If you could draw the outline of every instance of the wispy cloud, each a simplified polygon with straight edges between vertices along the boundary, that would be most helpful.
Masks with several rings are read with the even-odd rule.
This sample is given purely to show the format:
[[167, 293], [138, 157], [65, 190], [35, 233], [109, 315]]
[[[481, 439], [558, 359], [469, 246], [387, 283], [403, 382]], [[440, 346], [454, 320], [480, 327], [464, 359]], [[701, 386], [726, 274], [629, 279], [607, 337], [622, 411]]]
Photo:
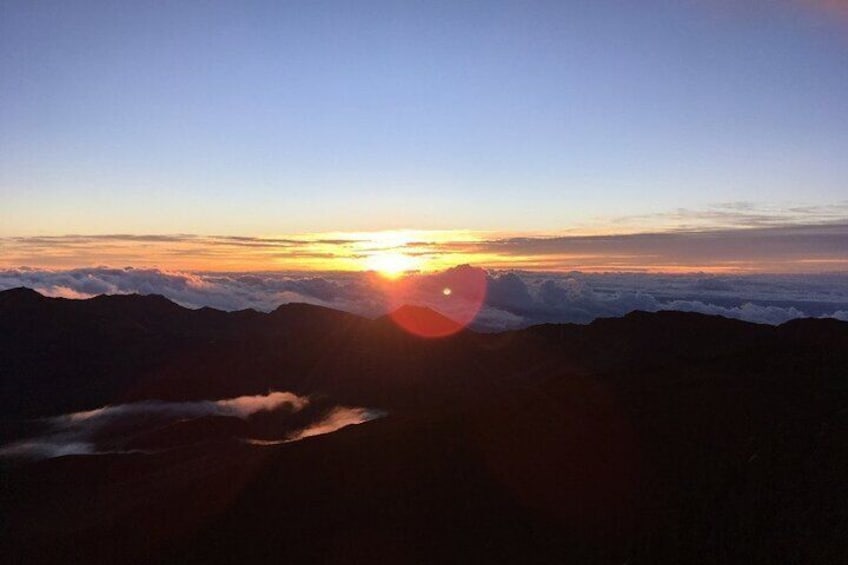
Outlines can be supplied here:
[[291, 434], [287, 438], [276, 440], [248, 439], [247, 442], [254, 445], [266, 446], [283, 444], [301, 440], [307, 438], [334, 432], [348, 426], [360, 424], [387, 416], [386, 412], [380, 410], [339, 406], [332, 409], [316, 422]]
[[719, 202], [701, 209], [678, 208], [674, 210], [650, 214], [621, 216], [614, 221], [620, 228], [643, 231], [648, 230], [656, 231], [658, 225], [666, 231], [693, 231], [784, 227], [826, 225], [834, 223], [845, 223], [848, 218], [848, 201], [838, 202], [826, 205], [816, 205], [792, 203], [782, 205], [757, 203], [748, 201]]
[[724, 272], [801, 272], [848, 271], [848, 224], [825, 224], [700, 231], [677, 231], [613, 235], [533, 237], [516, 237], [445, 244], [445, 250], [491, 257], [488, 266], [496, 268], [516, 268], [546, 271], [643, 271], [690, 272], [701, 271]]
[[[91, 410], [62, 415], [46, 421], [47, 429], [41, 434], [0, 447], [0, 457], [48, 458], [69, 455], [84, 455], [108, 453], [139, 453], [144, 451], [126, 447], [127, 442], [143, 433], [158, 430], [168, 425], [210, 416], [236, 417], [245, 420], [258, 413], [285, 411], [290, 414], [297, 413], [311, 405], [310, 398], [287, 392], [272, 392], [265, 395], [242, 396], [230, 399], [171, 402], [153, 400], [106, 406]], [[295, 430], [278, 439], [262, 440], [263, 444], [283, 443], [332, 432], [346, 426], [362, 423], [384, 416], [382, 411], [364, 408], [335, 406], [318, 412], [317, 418], [306, 426]], [[255, 441], [248, 438], [240, 438], [246, 441]]]
[[290, 441], [295, 441], [310, 437], [331, 433], [349, 425], [355, 425], [376, 419], [385, 415], [384, 412], [362, 408], [336, 407], [326, 414], [324, 418], [313, 424], [293, 434], [289, 438]]
[[88, 426], [96, 426], [115, 419], [134, 415], [151, 414], [167, 418], [179, 418], [209, 416], [232, 416], [244, 419], [259, 412], [267, 412], [286, 407], [293, 412], [299, 411], [309, 404], [309, 399], [287, 392], [272, 392], [265, 395], [242, 396], [228, 399], [183, 402], [146, 401], [102, 407], [93, 410], [73, 413], [58, 417], [55, 421], [59, 423], [75, 424], [84, 422]]
[[402, 230], [379, 232], [307, 234], [281, 237], [209, 236], [186, 234], [133, 234], [0, 237], [0, 267], [72, 268], [81, 266], [116, 265], [184, 271], [363, 271], [375, 255], [391, 252], [414, 258], [423, 270], [438, 270], [465, 263], [491, 268], [548, 271], [621, 271], [626, 270], [791, 272], [796, 271], [848, 270], [848, 201], [826, 205], [788, 204], [781, 206], [742, 202], [721, 203], [699, 210], [679, 209], [655, 214], [596, 219], [595, 224], [553, 234], [496, 234], [463, 230], [447, 231]]
[[191, 269], [247, 270], [285, 268], [297, 270], [323, 270], [328, 267], [344, 267], [350, 249], [359, 242], [355, 239], [327, 239], [319, 237], [281, 238], [269, 238], [234, 236], [204, 236], [191, 234], [141, 235], [124, 234], [84, 235], [73, 234], [58, 236], [8, 237], [0, 239], [3, 264], [60, 267], [108, 264], [142, 266], [175, 266]]
[[[436, 269], [463, 263], [471, 263], [490, 268], [547, 271], [631, 271], [798, 272], [848, 271], [848, 223], [770, 226], [768, 220], [748, 221], [759, 226], [745, 229], [689, 230], [609, 235], [587, 235], [479, 237], [434, 242], [411, 240], [388, 249], [371, 242], [354, 241], [341, 244], [318, 241], [297, 245], [256, 241], [232, 241], [192, 236], [164, 236], [147, 239], [126, 239], [122, 236], [10, 238], [3, 240], [2, 267], [15, 268], [23, 265], [46, 268], [65, 268], [108, 263], [179, 270], [248, 271], [286, 270], [279, 267], [288, 266], [294, 272], [363, 271], [372, 253], [386, 249], [423, 260], [425, 266]], [[206, 268], [193, 268], [196, 263]]]

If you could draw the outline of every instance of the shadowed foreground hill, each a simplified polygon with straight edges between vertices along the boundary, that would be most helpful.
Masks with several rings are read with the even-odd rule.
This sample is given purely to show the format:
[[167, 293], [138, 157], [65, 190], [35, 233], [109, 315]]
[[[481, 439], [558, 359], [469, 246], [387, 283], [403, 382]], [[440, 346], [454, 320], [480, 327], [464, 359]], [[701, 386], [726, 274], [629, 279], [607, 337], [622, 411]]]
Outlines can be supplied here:
[[[157, 400], [172, 404], [287, 391], [312, 399], [312, 406], [295, 415], [263, 413], [244, 419], [209, 415], [165, 425], [130, 439], [136, 450], [35, 460], [2, 459], [2, 553], [14, 562], [333, 563], [698, 563], [848, 563], [848, 360], [848, 324], [830, 320], [799, 320], [775, 327], [677, 312], [635, 313], [586, 325], [548, 325], [495, 335], [466, 332], [431, 341], [403, 333], [386, 318], [373, 321], [315, 306], [285, 305], [270, 314], [184, 309], [158, 296], [105, 296], [87, 300], [51, 299], [22, 288], [0, 293], [0, 378], [4, 443], [28, 438], [48, 417], [115, 404]], [[370, 407], [389, 414], [384, 418], [292, 443], [250, 444], [243, 439], [309, 418], [334, 405]]]

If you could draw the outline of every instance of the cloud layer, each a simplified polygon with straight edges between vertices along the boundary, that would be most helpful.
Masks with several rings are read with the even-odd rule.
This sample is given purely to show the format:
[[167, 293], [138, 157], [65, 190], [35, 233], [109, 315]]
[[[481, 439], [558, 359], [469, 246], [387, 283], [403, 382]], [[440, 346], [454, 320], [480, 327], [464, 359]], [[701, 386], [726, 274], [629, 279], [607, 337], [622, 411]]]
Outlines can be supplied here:
[[401, 303], [433, 307], [447, 315], [465, 310], [470, 302], [479, 300], [479, 296], [464, 293], [461, 285], [468, 271], [478, 272], [486, 282], [485, 298], [471, 327], [485, 331], [512, 329], [543, 322], [566, 322], [587, 323], [598, 317], [621, 316], [633, 310], [656, 311], [666, 309], [699, 312], [776, 325], [793, 318], [827, 316], [848, 320], [848, 274], [792, 275], [743, 275], [615, 273], [534, 273], [515, 271], [486, 271], [465, 265], [437, 273], [413, 274], [393, 282], [371, 273], [341, 273], [318, 276], [274, 273], [206, 273], [172, 272], [155, 269], [118, 269], [104, 268], [64, 270], [16, 269], [0, 271], [0, 290], [24, 285], [50, 296], [81, 298], [102, 294], [159, 294], [190, 308], [208, 306], [224, 310], [254, 309], [268, 312], [283, 303], [304, 302], [343, 310], [370, 317], [381, 316]]
[[381, 255], [391, 252], [428, 271], [466, 263], [501, 269], [525, 269], [537, 271], [618, 271], [796, 273], [848, 271], [848, 202], [823, 207], [803, 206], [770, 210], [740, 201], [696, 211], [682, 209], [661, 214], [617, 218], [598, 235], [598, 227], [553, 235], [525, 234], [521, 236], [462, 231], [424, 231], [404, 230], [389, 232], [319, 234], [274, 238], [227, 236], [171, 235], [87, 235], [0, 237], [0, 269], [25, 265], [44, 268], [72, 268], [84, 265], [120, 264], [146, 268], [239, 272], [270, 269], [319, 272], [338, 271], [357, 272], [380, 262]]

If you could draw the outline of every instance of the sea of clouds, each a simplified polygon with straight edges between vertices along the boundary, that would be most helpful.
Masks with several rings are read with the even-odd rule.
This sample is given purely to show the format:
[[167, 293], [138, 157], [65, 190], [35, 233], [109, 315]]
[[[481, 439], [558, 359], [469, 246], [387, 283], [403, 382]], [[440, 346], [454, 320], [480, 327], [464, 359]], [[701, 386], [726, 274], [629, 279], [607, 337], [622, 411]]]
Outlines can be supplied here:
[[[254, 309], [268, 312], [285, 303], [302, 302], [330, 307], [370, 317], [381, 316], [397, 304], [398, 295], [389, 296], [395, 286], [404, 290], [401, 299], [406, 303], [430, 306], [449, 314], [442, 288], [456, 288], [471, 269], [485, 273], [486, 289], [485, 301], [471, 327], [481, 331], [498, 331], [549, 322], [589, 323], [596, 318], [621, 316], [633, 310], [676, 310], [718, 315], [759, 323], [779, 324], [798, 317], [831, 317], [848, 321], [848, 274], [790, 275], [734, 275], [615, 273], [553, 273], [486, 271], [466, 265], [434, 273], [411, 274], [400, 281], [390, 282], [374, 273], [239, 273], [177, 272], [146, 268], [85, 268], [65, 270], [32, 269], [26, 268], [0, 270], [0, 290], [24, 286], [50, 296], [84, 298], [102, 294], [160, 294], [186, 307], [197, 308], [206, 306], [224, 310]], [[462, 292], [454, 292], [451, 300], [462, 300]]]

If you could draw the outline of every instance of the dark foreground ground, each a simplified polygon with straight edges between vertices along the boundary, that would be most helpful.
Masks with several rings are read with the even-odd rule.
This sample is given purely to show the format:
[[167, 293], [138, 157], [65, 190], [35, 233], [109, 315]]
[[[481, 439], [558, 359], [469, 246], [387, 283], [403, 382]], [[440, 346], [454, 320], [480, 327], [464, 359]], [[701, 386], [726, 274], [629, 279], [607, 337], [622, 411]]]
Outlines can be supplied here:
[[[79, 301], [44, 298], [28, 290], [0, 292], [0, 442], [7, 446], [41, 433], [52, 417], [102, 406], [155, 399], [176, 402], [288, 391], [314, 399], [313, 413], [184, 419], [132, 437], [120, 452], [33, 459], [6, 457], [0, 460], [0, 554], [4, 563], [674, 563], [848, 563], [848, 324], [831, 320], [797, 320], [775, 328], [689, 313], [637, 313], [584, 325], [541, 326], [498, 335], [462, 334], [430, 341], [406, 335], [387, 320], [368, 320], [318, 307], [287, 305], [270, 314], [183, 309], [160, 297], [118, 296]], [[334, 405], [378, 408], [386, 417], [291, 443], [252, 446], [244, 439], [297, 425]], [[116, 446], [107, 429], [98, 444]]]

